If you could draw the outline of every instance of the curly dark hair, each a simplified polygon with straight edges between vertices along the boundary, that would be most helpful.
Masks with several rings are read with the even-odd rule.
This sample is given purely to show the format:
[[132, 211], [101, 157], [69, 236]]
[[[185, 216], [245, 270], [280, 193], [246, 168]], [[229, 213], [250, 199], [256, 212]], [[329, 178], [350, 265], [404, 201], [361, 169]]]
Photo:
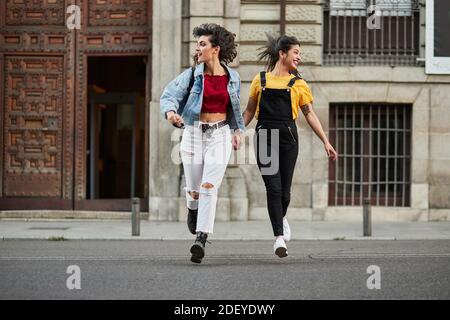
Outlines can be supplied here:
[[235, 40], [236, 35], [227, 30], [223, 27], [219, 25], [212, 23], [206, 23], [194, 28], [193, 35], [197, 38], [203, 36], [209, 36], [209, 39], [213, 47], [220, 46], [219, 60], [225, 64], [231, 63], [235, 59], [237, 55], [237, 45], [234, 40]]

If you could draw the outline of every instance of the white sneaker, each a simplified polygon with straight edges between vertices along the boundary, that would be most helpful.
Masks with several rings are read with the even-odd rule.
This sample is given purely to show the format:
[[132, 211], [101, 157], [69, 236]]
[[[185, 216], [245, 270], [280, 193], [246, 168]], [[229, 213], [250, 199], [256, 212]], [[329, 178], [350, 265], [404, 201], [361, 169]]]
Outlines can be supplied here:
[[283, 221], [283, 232], [284, 236], [283, 237], [285, 241], [290, 241], [291, 237], [291, 232], [289, 224], [286, 218], [284, 216]]
[[278, 240], [277, 238], [274, 244], [274, 252], [278, 257], [282, 258], [288, 256], [287, 247], [285, 242], [284, 239], [280, 238]]

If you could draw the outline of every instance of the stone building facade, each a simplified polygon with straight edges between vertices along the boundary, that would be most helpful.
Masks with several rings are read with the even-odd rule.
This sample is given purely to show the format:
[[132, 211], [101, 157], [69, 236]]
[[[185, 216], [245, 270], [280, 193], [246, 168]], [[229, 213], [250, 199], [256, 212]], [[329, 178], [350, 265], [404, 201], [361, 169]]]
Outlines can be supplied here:
[[[126, 211], [129, 207], [128, 193], [138, 196], [150, 220], [185, 220], [185, 212], [182, 169], [176, 158], [180, 132], [163, 121], [159, 111], [159, 98], [165, 85], [189, 65], [195, 46], [192, 29], [203, 22], [216, 22], [237, 34], [238, 56], [232, 65], [240, 73], [242, 82], [241, 101], [244, 110], [252, 78], [265, 67], [257, 61], [257, 50], [265, 43], [266, 33], [295, 35], [302, 44], [303, 63], [299, 69], [314, 94], [314, 108], [341, 157], [337, 164], [329, 163], [319, 139], [314, 135], [302, 116], [299, 121], [300, 151], [293, 183], [289, 218], [309, 221], [362, 219], [362, 198], [370, 197], [374, 221], [447, 221], [450, 215], [450, 76], [425, 74], [425, 0], [400, 0], [396, 13], [387, 13], [382, 28], [404, 31], [405, 40], [392, 41], [384, 32], [374, 50], [380, 50], [383, 59], [363, 62], [353, 59], [361, 55], [346, 55], [357, 42], [360, 49], [373, 50], [361, 43], [373, 39], [361, 31], [361, 17], [366, 17], [365, 0], [354, 0], [355, 7], [338, 7], [346, 1], [314, 0], [61, 0], [24, 2], [6, 0], [0, 2], [0, 96], [3, 106], [0, 116], [1, 130], [0, 217], [16, 217], [16, 210], [57, 210], [57, 217], [128, 217], [127, 213], [112, 216], [111, 211]], [[243, 151], [234, 152], [219, 194], [217, 221], [267, 219], [264, 184], [254, 161], [251, 138], [255, 120], [250, 126]], [[115, 190], [107, 190], [109, 179], [96, 176], [98, 170], [109, 170], [105, 161], [93, 161], [99, 144], [89, 132], [97, 132], [98, 117], [112, 100], [121, 107], [104, 117], [123, 115], [141, 123], [140, 129], [131, 130], [124, 119], [116, 146], [130, 147], [125, 142], [132, 136], [135, 166], [122, 159], [126, 170], [134, 172], [131, 189], [121, 189], [126, 183], [118, 183]], [[81, 8], [81, 29], [68, 30], [65, 23], [66, 8], [74, 4]], [[119, 182], [124, 171], [118, 165], [114, 170]], [[131, 113], [127, 111], [134, 103], [142, 105]], [[384, 1], [379, 0], [384, 11], [389, 12], [394, 8], [383, 6]], [[43, 212], [30, 216], [49, 217]], [[350, 33], [353, 43], [344, 37]], [[411, 51], [406, 45], [411, 37]], [[115, 200], [108, 199], [111, 191]], [[104, 192], [103, 200], [97, 195]]]
[[[416, 62], [409, 65], [393, 65], [389, 63], [370, 65], [343, 65], [324, 63], [325, 23], [325, 1], [315, 0], [299, 0], [286, 2], [284, 31], [287, 35], [294, 35], [301, 41], [304, 64], [300, 68], [302, 76], [309, 84], [315, 97], [314, 108], [326, 131], [330, 133], [331, 104], [351, 104], [381, 103], [388, 106], [403, 104], [410, 108], [411, 133], [407, 191], [402, 195], [408, 198], [402, 205], [373, 200], [372, 213], [374, 221], [440, 221], [448, 219], [450, 211], [450, 173], [448, 164], [450, 159], [450, 75], [426, 75], [423, 60], [425, 53], [425, 1], [419, 1], [417, 9], [420, 22], [415, 33], [418, 38]], [[178, 142], [176, 133], [159, 117], [158, 95], [164, 84], [189, 65], [195, 42], [191, 34], [193, 27], [205, 22], [219, 23], [236, 33], [239, 45], [238, 58], [233, 64], [240, 73], [242, 81], [242, 108], [247, 104], [249, 87], [252, 79], [264, 67], [257, 63], [257, 49], [264, 44], [267, 33], [277, 36], [280, 32], [280, 1], [215, 0], [211, 1], [192, 0], [181, 3], [175, 1], [165, 4], [169, 10], [167, 19], [162, 17], [159, 25], [156, 20], [156, 27], [166, 25], [169, 20], [173, 27], [160, 29], [161, 41], [169, 39], [168, 47], [159, 49], [160, 57], [153, 55], [153, 63], [171, 72], [162, 73], [154, 72], [154, 83], [161, 83], [160, 87], [154, 85], [151, 106], [151, 149], [156, 148], [150, 171], [150, 219], [184, 220], [185, 214], [180, 167], [166, 160]], [[319, 140], [302, 117], [299, 123], [300, 153], [293, 184], [291, 205], [288, 213], [290, 218], [309, 221], [324, 220], [342, 220], [357, 221], [362, 219], [362, 207], [359, 201], [350, 205], [330, 205], [330, 165]], [[267, 219], [265, 192], [262, 180], [256, 166], [248, 162], [249, 156], [243, 156], [247, 162], [237, 165], [239, 155], [234, 155], [224, 180], [220, 195], [217, 217], [217, 221]], [[178, 203], [173, 197], [180, 197]]]

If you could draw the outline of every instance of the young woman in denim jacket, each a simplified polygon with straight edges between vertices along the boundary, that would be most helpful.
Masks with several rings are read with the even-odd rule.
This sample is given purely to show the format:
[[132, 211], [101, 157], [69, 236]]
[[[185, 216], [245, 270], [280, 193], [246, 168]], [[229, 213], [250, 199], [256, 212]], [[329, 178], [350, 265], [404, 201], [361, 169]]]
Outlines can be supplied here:
[[[194, 59], [196, 66], [185, 71], [167, 85], [160, 99], [161, 112], [170, 123], [178, 127], [184, 127], [180, 150], [186, 182], [186, 195], [188, 211], [188, 226], [191, 233], [196, 234], [196, 239], [190, 250], [192, 255], [191, 262], [200, 263], [205, 254], [205, 245], [208, 234], [213, 233], [215, 215], [218, 193], [232, 150], [240, 147], [241, 139], [240, 135], [245, 129], [240, 109], [240, 79], [237, 72], [229, 68], [227, 64], [233, 61], [237, 54], [234, 34], [216, 24], [203, 24], [193, 30], [193, 35], [198, 39]], [[183, 103], [184, 107], [180, 115], [180, 107]]]
[[298, 154], [298, 135], [295, 121], [301, 110], [310, 126], [323, 143], [327, 156], [334, 160], [337, 158], [337, 153], [329, 142], [312, 107], [313, 96], [307, 84], [298, 73], [297, 68], [300, 61], [300, 42], [294, 37], [282, 36], [276, 39], [269, 37], [269, 42], [259, 56], [261, 60], [265, 60], [268, 73], [264, 71], [256, 75], [251, 85], [249, 99], [247, 107], [243, 114], [244, 121], [246, 126], [250, 123], [255, 115], [258, 120], [256, 127], [256, 159], [266, 188], [268, 211], [275, 239], [274, 252], [278, 257], [284, 257], [288, 255], [286, 243], [290, 238], [290, 228], [286, 218], [287, 210], [290, 202], [291, 186], [293, 175]]

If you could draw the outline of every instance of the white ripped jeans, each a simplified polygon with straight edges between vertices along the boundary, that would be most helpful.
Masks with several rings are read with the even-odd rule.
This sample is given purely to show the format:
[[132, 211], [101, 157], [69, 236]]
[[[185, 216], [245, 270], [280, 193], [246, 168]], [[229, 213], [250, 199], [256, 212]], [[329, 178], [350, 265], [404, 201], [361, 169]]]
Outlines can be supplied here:
[[[196, 232], [213, 233], [214, 224], [218, 194], [218, 190], [222, 182], [231, 154], [232, 149], [231, 136], [229, 124], [214, 130], [210, 133], [203, 133], [197, 124], [196, 126], [186, 126], [183, 133], [180, 148], [181, 157], [183, 165], [186, 183], [186, 193], [187, 207], [194, 210], [198, 208], [198, 214]], [[199, 193], [198, 200], [191, 196], [190, 192], [195, 192]]]

